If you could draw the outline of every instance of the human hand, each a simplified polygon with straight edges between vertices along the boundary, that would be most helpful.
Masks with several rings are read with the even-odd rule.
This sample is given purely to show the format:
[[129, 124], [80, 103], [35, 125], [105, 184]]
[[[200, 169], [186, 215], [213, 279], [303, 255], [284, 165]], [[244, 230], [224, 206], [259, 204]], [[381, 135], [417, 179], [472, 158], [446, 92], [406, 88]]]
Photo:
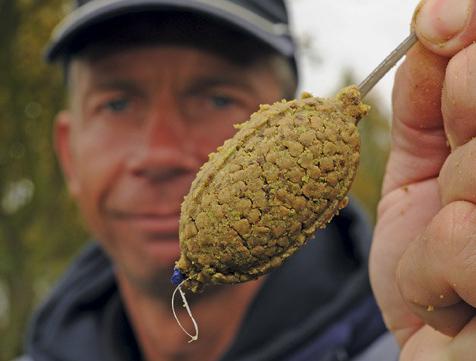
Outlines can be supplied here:
[[473, 285], [476, 278], [476, 166], [476, 85], [476, 21], [476, 0], [424, 0], [417, 10], [414, 19], [415, 30], [420, 41], [409, 53], [396, 75], [393, 97], [392, 151], [388, 162], [378, 214], [370, 263], [371, 282], [386, 323], [402, 347], [401, 361], [423, 361], [476, 360], [476, 297], [476, 289]]

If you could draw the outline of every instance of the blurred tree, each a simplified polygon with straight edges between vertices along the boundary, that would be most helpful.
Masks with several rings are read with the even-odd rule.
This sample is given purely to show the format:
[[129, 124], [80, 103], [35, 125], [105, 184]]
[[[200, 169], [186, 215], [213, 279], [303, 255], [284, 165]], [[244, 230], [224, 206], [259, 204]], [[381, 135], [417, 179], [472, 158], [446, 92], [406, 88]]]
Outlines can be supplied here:
[[86, 237], [78, 224], [76, 212], [68, 199], [52, 149], [51, 138], [53, 116], [63, 103], [61, 74], [42, 63], [42, 51], [53, 27], [64, 14], [64, 0], [0, 0], [0, 83], [0, 360], [7, 360], [20, 353], [25, 327], [33, 307], [43, 296], [48, 287], [61, 271]]

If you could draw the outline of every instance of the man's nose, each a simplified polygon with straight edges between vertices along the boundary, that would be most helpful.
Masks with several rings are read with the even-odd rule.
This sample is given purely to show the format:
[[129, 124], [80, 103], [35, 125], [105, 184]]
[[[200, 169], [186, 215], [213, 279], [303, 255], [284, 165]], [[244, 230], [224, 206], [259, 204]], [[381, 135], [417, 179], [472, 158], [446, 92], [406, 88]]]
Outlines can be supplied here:
[[186, 121], [177, 106], [170, 104], [158, 104], [148, 115], [142, 130], [141, 141], [132, 158], [130, 164], [131, 170], [138, 176], [145, 176], [155, 179], [164, 179], [183, 172], [194, 171], [201, 165], [193, 148], [193, 143], [192, 139], [187, 139], [188, 130]]

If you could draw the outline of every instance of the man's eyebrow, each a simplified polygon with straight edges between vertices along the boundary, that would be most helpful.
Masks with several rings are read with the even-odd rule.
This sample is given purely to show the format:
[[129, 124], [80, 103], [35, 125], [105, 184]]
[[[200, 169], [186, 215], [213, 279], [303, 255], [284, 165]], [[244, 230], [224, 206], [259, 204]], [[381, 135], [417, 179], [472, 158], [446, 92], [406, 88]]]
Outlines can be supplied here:
[[131, 93], [137, 94], [142, 92], [135, 82], [127, 80], [119, 79], [96, 79], [93, 84], [94, 90], [119, 90]]

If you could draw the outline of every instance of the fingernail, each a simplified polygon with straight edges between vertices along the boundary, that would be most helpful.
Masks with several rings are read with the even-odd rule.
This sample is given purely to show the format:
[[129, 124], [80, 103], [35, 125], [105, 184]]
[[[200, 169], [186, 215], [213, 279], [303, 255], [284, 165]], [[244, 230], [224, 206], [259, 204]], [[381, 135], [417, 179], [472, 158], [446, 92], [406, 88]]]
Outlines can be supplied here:
[[415, 17], [415, 27], [419, 34], [431, 42], [437, 44], [445, 43], [463, 30], [468, 20], [470, 14], [471, 0], [425, 0], [417, 10]]

